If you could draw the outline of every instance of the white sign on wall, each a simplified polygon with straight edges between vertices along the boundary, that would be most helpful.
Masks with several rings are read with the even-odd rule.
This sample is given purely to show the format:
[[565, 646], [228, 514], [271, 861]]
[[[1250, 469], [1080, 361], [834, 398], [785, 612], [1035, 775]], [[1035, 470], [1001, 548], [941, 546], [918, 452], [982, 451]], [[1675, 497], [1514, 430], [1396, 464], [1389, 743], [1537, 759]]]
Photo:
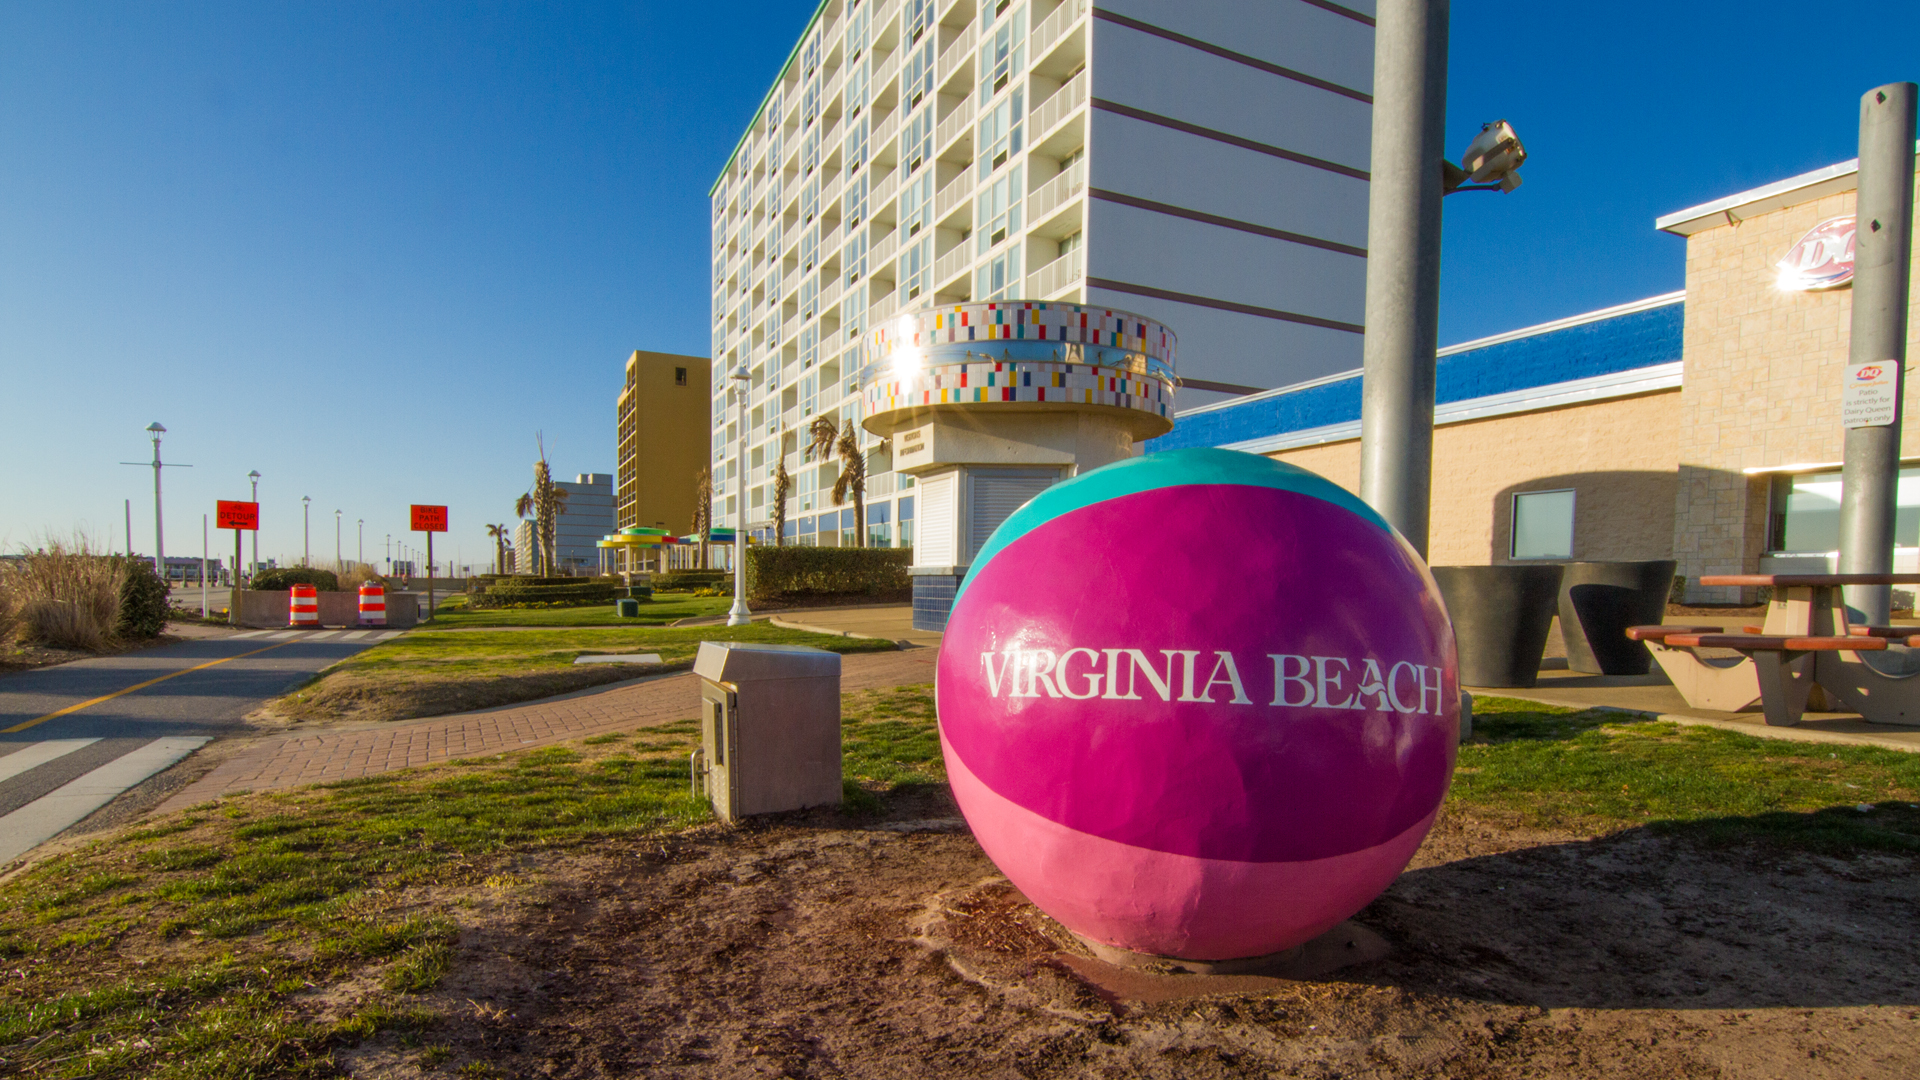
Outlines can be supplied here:
[[1841, 404], [1842, 423], [1845, 428], [1891, 425], [1896, 419], [1899, 401], [1900, 364], [1889, 360], [1845, 365]]

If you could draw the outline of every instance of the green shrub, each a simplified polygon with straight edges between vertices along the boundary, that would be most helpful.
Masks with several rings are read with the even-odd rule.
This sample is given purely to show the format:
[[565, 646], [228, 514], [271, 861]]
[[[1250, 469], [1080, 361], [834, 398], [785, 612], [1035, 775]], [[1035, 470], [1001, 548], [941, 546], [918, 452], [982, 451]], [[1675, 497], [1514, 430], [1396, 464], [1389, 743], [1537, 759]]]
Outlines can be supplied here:
[[114, 635], [123, 639], [145, 639], [157, 636], [165, 629], [168, 613], [168, 589], [155, 573], [151, 564], [140, 559], [126, 559], [123, 565]]
[[731, 575], [729, 571], [717, 569], [683, 569], [655, 575], [652, 581], [655, 587], [662, 590], [679, 591], [719, 588], [723, 585], [730, 591]]
[[616, 586], [571, 578], [572, 584], [523, 585], [516, 583], [497, 583], [483, 593], [470, 595], [469, 606], [475, 609], [488, 609], [536, 605], [541, 606], [579, 605], [611, 602], [616, 593]]
[[314, 586], [321, 591], [340, 591], [338, 577], [331, 571], [307, 567], [291, 567], [265, 570], [255, 574], [249, 585], [250, 590], [269, 591], [285, 590], [296, 584]]
[[832, 596], [898, 599], [911, 595], [911, 585], [907, 570], [912, 562], [912, 549], [777, 546], [749, 548], [749, 590], [755, 600]]

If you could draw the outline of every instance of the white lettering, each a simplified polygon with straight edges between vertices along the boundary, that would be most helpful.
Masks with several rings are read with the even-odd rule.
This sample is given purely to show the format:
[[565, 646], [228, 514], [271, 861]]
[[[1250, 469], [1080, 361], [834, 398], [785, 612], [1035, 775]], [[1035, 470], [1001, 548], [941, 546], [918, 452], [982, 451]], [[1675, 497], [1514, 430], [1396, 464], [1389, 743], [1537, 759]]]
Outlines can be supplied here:
[[[1428, 715], [1439, 715], [1443, 705], [1442, 688], [1442, 670], [1436, 667], [1419, 666], [1418, 670], [1421, 674], [1420, 713]], [[1428, 712], [1426, 705], [1429, 692], [1433, 695], [1434, 707], [1433, 712]], [[1428, 672], [1432, 672], [1433, 680], [1430, 685], [1426, 678]]]
[[1389, 707], [1384, 677], [1378, 661], [1370, 657], [1363, 660], [1364, 666], [1353, 707], [1358, 708], [1367, 708], [1359, 703], [1360, 699], [1371, 697], [1377, 699], [1371, 707], [1379, 711], [1386, 711]]
[[985, 669], [991, 697], [999, 697], [1001, 678], [1005, 676], [1014, 659], [1015, 651], [1011, 650], [998, 655], [1003, 658], [999, 671], [994, 668], [995, 653], [982, 653], [981, 656]]
[[1168, 662], [1165, 678], [1150, 665], [1143, 651], [1136, 649], [1106, 650], [1110, 656], [1117, 652], [1126, 654], [1132, 661], [1127, 695], [1117, 695], [1117, 678], [1109, 680], [1107, 698], [1136, 699], [1141, 696], [1133, 692], [1137, 682], [1137, 676], [1144, 676], [1163, 702], [1172, 700], [1173, 693], [1172, 688], [1175, 678], [1175, 652], [1171, 650], [1161, 650]]
[[1177, 655], [1181, 658], [1182, 673], [1181, 678], [1182, 691], [1177, 700], [1185, 702], [1198, 702], [1206, 699], [1195, 696], [1195, 661], [1199, 653], [1194, 651], [1161, 650], [1168, 659], [1169, 682], [1171, 682], [1174, 662], [1173, 657]]
[[[1008, 696], [1032, 698], [1041, 696], [1041, 687], [1045, 688], [1045, 696], [1060, 697], [1051, 675], [1057, 660], [1056, 653], [1047, 649], [1019, 651], [1020, 662], [1014, 666], [1013, 690]], [[1018, 673], [1023, 666], [1027, 673], [1026, 691], [1021, 693]]]
[[[1305, 656], [1286, 654], [1268, 654], [1274, 665], [1275, 688], [1272, 704], [1276, 706], [1303, 707], [1312, 703], [1315, 695], [1312, 681], [1309, 676], [1311, 664]], [[1303, 689], [1303, 697], [1298, 701], [1291, 700], [1287, 687], [1296, 683]], [[1290, 675], [1287, 670], [1291, 661], [1298, 661], [1300, 671]]]
[[1071, 691], [1067, 669], [1067, 662], [1077, 654], [1084, 654], [1091, 663], [1098, 663], [1099, 653], [1089, 648], [1077, 647], [1068, 650], [1061, 656], [1056, 671], [1062, 696], [1074, 700], [1084, 700], [1100, 697], [1104, 676], [1096, 671], [1089, 671], [1083, 676], [1087, 681], [1087, 692], [1078, 695]]
[[[1356, 707], [1354, 697], [1342, 702], [1335, 702], [1328, 699], [1327, 691], [1330, 683], [1336, 691], [1341, 689], [1340, 677], [1347, 673], [1348, 663], [1344, 658], [1314, 656], [1317, 690], [1317, 697], [1313, 703], [1315, 707], [1342, 709]], [[1329, 677], [1328, 663], [1340, 664], [1341, 670]]]
[[1421, 690], [1424, 682], [1424, 677], [1421, 673], [1423, 669], [1409, 662], [1402, 661], [1393, 665], [1389, 672], [1387, 682], [1387, 691], [1393, 710], [1405, 714], [1417, 713], [1417, 705], [1412, 706], [1404, 704], [1401, 700], [1398, 691], [1400, 672], [1404, 668], [1415, 675], [1415, 691]]
[[1139, 659], [1142, 655], [1136, 650], [1125, 650], [1114, 648], [1102, 649], [1107, 659], [1106, 690], [1102, 699], [1111, 700], [1140, 700], [1140, 695], [1134, 693], [1130, 679], [1127, 694], [1118, 693], [1120, 687], [1119, 668], [1119, 657], [1124, 651]]
[[[1218, 684], [1225, 684], [1232, 690], [1231, 704], [1243, 705], [1252, 703], [1246, 694], [1234, 660], [1230, 652], [1216, 651], [1216, 663], [1208, 679], [1200, 692], [1199, 700], [1211, 702], [1211, 688]], [[1225, 678], [1221, 678], [1223, 669], [1225, 673]]]

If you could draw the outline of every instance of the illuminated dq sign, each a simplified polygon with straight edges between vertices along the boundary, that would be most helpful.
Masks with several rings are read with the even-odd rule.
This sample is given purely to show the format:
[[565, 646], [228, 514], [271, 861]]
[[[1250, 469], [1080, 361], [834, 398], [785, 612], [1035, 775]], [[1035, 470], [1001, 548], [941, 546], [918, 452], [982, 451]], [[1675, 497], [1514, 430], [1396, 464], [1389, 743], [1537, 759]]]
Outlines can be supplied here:
[[1837, 288], [1851, 283], [1854, 272], [1856, 223], [1852, 214], [1831, 219], [1816, 226], [1798, 241], [1776, 265], [1779, 272], [1777, 287], [1790, 291], [1813, 291]]

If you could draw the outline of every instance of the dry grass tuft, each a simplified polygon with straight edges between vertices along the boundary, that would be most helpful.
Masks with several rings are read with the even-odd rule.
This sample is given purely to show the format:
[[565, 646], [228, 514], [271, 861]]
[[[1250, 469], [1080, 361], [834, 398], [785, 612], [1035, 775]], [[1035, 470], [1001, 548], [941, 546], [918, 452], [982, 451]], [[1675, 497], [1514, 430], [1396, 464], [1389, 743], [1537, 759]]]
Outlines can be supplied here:
[[99, 651], [113, 643], [119, 615], [121, 591], [127, 573], [125, 559], [96, 552], [85, 535], [75, 534], [70, 540], [48, 535], [37, 549], [25, 550], [6, 575], [7, 606], [15, 613], [12, 634], [33, 642], [59, 647]]

